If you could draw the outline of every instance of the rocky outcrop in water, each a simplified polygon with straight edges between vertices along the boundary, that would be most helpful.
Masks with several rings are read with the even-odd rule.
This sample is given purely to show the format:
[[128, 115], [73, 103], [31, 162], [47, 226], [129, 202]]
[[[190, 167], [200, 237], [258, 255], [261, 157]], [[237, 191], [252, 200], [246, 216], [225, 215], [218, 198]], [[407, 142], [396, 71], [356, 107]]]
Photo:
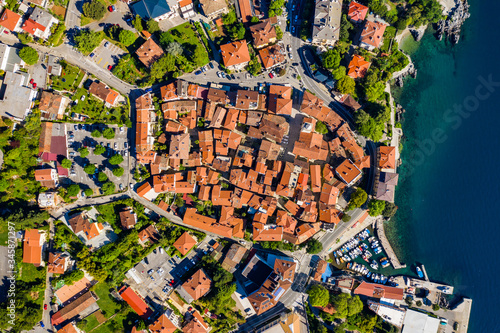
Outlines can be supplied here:
[[396, 104], [395, 116], [396, 121], [399, 122], [402, 120], [403, 113], [405, 113], [405, 109], [399, 104]]
[[446, 20], [442, 20], [437, 23], [437, 38], [441, 41], [445, 34], [452, 44], [457, 44], [460, 38], [461, 28], [466, 19], [470, 17], [469, 9], [469, 5], [467, 0], [456, 0], [456, 5], [451, 11]]
[[410, 33], [411, 33], [415, 40], [415, 41], [419, 42], [422, 38], [424, 34], [424, 31], [416, 29], [410, 29]]

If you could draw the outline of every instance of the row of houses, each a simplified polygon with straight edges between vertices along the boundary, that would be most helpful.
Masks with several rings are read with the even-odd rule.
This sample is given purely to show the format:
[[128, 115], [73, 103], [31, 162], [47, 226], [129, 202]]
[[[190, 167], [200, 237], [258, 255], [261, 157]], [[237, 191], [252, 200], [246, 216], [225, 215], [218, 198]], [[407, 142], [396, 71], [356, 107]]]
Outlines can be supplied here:
[[3, 32], [27, 33], [35, 37], [47, 40], [51, 34], [51, 29], [53, 25], [58, 24], [59, 21], [49, 13], [39, 7], [34, 8], [29, 10], [27, 14], [27, 18], [25, 19], [20, 15], [6, 8], [4, 10], [0, 18], [0, 33], [5, 33]]

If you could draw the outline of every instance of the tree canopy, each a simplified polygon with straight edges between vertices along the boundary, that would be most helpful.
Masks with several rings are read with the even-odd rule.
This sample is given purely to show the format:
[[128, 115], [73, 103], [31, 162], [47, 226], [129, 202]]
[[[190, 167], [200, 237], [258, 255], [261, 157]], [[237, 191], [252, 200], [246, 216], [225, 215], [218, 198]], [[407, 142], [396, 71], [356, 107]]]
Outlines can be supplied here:
[[67, 192], [68, 196], [73, 197], [77, 196], [80, 191], [80, 186], [77, 184], [73, 184], [68, 187]]
[[355, 116], [355, 121], [358, 126], [358, 132], [362, 135], [371, 139], [376, 142], [380, 141], [383, 135], [383, 132], [385, 128], [385, 122], [380, 116], [376, 119], [372, 118], [366, 111], [360, 109], [360, 110], [356, 111]]
[[74, 38], [76, 45], [77, 49], [84, 54], [89, 54], [99, 45], [103, 38], [103, 32], [96, 32], [91, 30], [87, 28], [88, 29], [83, 29], [78, 31]]
[[352, 209], [361, 207], [366, 201], [368, 197], [367, 194], [362, 188], [358, 187], [355, 192], [351, 195], [350, 200], [347, 207], [347, 210], [352, 210]]
[[102, 134], [98, 129], [96, 129], [91, 132], [91, 136], [95, 138], [99, 138], [103, 135]]
[[120, 31], [119, 36], [119, 40], [123, 45], [128, 46], [129, 46], [134, 43], [136, 39], [136, 35], [131, 31], [123, 29], [123, 30]]
[[148, 32], [152, 34], [158, 31], [160, 31], [159, 23], [153, 19], [149, 19], [146, 24]]
[[97, 0], [93, 0], [89, 2], [85, 2], [83, 5], [83, 15], [87, 17], [95, 20], [99, 20], [103, 18], [105, 14], [106, 10], [105, 6], [99, 1]]
[[89, 155], [89, 151], [88, 148], [84, 147], [82, 147], [78, 149], [78, 153], [79, 152], [81, 157], [84, 158], [88, 156]]
[[327, 289], [321, 285], [317, 284], [315, 284], [307, 291], [308, 297], [309, 295], [309, 300], [311, 305], [317, 307], [325, 307], [329, 302], [330, 297], [329, 293]]
[[66, 158], [62, 160], [61, 165], [62, 167], [67, 169], [71, 168], [72, 164], [72, 161]]
[[110, 195], [114, 193], [116, 189], [116, 187], [114, 183], [110, 181], [108, 181], [102, 185], [102, 190], [105, 195]]
[[363, 304], [358, 295], [352, 297], [350, 294], [342, 293], [338, 295], [332, 296], [331, 301], [336, 310], [335, 317], [340, 318], [344, 318], [353, 316], [359, 313], [363, 310]]
[[103, 172], [102, 171], [98, 173], [98, 181], [100, 182], [104, 182], [108, 180], [108, 179], [107, 175]]
[[134, 27], [138, 32], [142, 32], [144, 30], [143, 26], [143, 22], [142, 18], [138, 15], [136, 15], [132, 22], [132, 23]]
[[321, 242], [313, 238], [312, 238], [308, 241], [306, 251], [307, 249], [307, 253], [312, 254], [316, 254], [322, 251], [323, 247]]
[[328, 69], [338, 68], [341, 60], [341, 56], [340, 53], [338, 49], [334, 48], [335, 49], [330, 49], [321, 54], [321, 56], [322, 62], [324, 67]]
[[99, 155], [103, 154], [106, 150], [106, 148], [100, 145], [96, 145], [96, 147], [94, 149], [94, 153], [95, 155]]
[[183, 53], [183, 49], [180, 43], [179, 43], [175, 41], [172, 41], [168, 43], [165, 49], [167, 53], [168, 53], [176, 57], [182, 54]]
[[109, 127], [105, 129], [102, 134], [103, 134], [103, 137], [107, 139], [113, 139], [115, 136], [115, 129]]
[[346, 75], [337, 81], [336, 86], [338, 91], [344, 94], [350, 94], [354, 93], [355, 89], [355, 83], [354, 79]]
[[122, 155], [118, 154], [116, 154], [109, 158], [109, 163], [113, 165], [117, 165], [123, 162], [124, 159], [123, 159]]
[[31, 47], [27, 46], [24, 46], [19, 52], [19, 56], [25, 63], [29, 65], [33, 65], [37, 63], [39, 59], [39, 56], [37, 51]]
[[385, 205], [384, 210], [382, 213], [382, 214], [385, 218], [389, 218], [393, 217], [396, 213], [397, 211], [397, 207], [394, 203], [388, 202], [386, 202]]
[[382, 214], [385, 208], [385, 206], [386, 202], [381, 200], [377, 200], [373, 199], [375, 200], [370, 200], [368, 204], [369, 214], [371, 216], [378, 216]]
[[320, 134], [326, 134], [328, 133], [328, 129], [325, 123], [321, 122], [322, 121], [318, 121], [316, 122], [315, 131], [318, 132]]
[[84, 171], [88, 174], [91, 175], [95, 173], [96, 168], [94, 164], [89, 164], [84, 167]]
[[112, 170], [113, 175], [117, 177], [121, 177], [124, 173], [124, 169], [121, 167], [117, 167]]

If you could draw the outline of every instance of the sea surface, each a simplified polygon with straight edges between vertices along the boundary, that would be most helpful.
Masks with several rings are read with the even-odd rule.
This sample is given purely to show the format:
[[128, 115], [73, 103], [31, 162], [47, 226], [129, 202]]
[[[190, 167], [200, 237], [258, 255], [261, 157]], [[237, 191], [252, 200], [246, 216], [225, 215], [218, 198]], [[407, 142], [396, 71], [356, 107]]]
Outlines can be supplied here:
[[[418, 46], [413, 41], [405, 40], [402, 47], [410, 52], [418, 70], [417, 79], [407, 79], [403, 89], [395, 92], [406, 111], [403, 124], [405, 138], [402, 154], [403, 165], [399, 168], [400, 178], [396, 193], [396, 203], [400, 210], [387, 227], [389, 236], [401, 261], [411, 265], [418, 263], [424, 264], [430, 279], [454, 285], [456, 293], [473, 299], [469, 333], [500, 333], [500, 86], [500, 0], [470, 0], [472, 17], [466, 21], [459, 44], [454, 47], [444, 41], [439, 41], [428, 31]], [[493, 80], [496, 84], [484, 83]]]

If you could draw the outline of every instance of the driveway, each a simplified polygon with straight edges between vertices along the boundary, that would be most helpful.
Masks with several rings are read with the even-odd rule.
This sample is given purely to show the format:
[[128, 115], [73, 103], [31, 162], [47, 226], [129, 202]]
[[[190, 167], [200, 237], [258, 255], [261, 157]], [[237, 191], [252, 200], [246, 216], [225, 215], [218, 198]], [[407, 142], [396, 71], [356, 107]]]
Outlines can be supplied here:
[[30, 75], [33, 80], [37, 85], [37, 88], [45, 89], [46, 88], [47, 78], [47, 66], [45, 60], [46, 56], [47, 55], [43, 54], [40, 57], [41, 61], [35, 65], [29, 67], [28, 71]]
[[136, 32], [132, 24], [127, 22], [125, 19], [127, 16], [132, 15], [129, 8], [127, 4], [121, 1], [117, 1], [114, 5], [116, 10], [114, 12], [110, 12], [107, 10], [104, 18], [98, 21], [96, 21], [86, 25], [85, 27], [95, 31], [102, 31], [107, 24], [118, 24], [122, 28], [131, 31]]

